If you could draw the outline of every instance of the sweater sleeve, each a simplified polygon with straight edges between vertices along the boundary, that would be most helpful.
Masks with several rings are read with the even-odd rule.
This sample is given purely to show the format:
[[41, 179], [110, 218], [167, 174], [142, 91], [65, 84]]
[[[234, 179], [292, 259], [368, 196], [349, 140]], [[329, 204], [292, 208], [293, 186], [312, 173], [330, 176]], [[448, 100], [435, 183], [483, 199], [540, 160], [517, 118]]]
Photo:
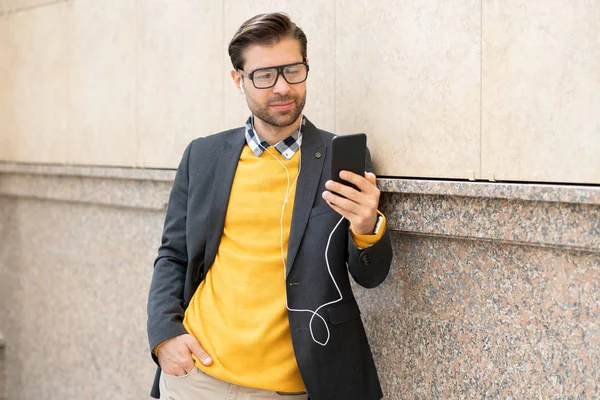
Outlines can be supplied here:
[[379, 211], [377, 211], [379, 216], [381, 216], [382, 220], [377, 233], [369, 235], [370, 234], [357, 234], [350, 226], [351, 237], [356, 247], [360, 249], [364, 249], [375, 244], [382, 238], [385, 231], [386, 223], [386, 219], [384, 215]]

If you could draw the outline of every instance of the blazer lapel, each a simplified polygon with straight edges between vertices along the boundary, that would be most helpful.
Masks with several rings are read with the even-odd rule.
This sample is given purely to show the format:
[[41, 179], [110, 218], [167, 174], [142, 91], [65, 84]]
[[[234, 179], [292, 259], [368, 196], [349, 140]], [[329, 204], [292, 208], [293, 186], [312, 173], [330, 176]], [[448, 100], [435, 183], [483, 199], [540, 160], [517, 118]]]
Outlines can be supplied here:
[[223, 232], [226, 213], [233, 181], [241, 152], [245, 143], [244, 129], [240, 128], [231, 137], [224, 141], [215, 161], [217, 166], [214, 178], [212, 203], [208, 231], [207, 246], [205, 256], [205, 265], [207, 269], [213, 264]]
[[322, 172], [324, 161], [326, 157], [326, 148], [322, 141], [319, 131], [311, 122], [307, 120], [303, 134], [301, 149], [301, 171], [298, 180], [292, 217], [292, 221], [288, 245], [286, 268], [286, 279], [291, 270], [306, 228], [312, 206], [314, 202]]

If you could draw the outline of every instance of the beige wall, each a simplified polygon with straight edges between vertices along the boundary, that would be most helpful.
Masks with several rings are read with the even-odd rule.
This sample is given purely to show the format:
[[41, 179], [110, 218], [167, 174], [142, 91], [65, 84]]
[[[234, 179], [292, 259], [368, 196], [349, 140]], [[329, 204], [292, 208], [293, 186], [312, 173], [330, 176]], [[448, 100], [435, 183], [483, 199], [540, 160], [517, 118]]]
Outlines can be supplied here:
[[482, 172], [485, 178], [493, 170], [497, 178], [507, 180], [525, 179], [538, 181], [549, 180], [557, 182], [600, 182], [600, 1], [541, 0], [514, 0], [509, 2], [484, 0], [483, 17], [483, 39]]
[[502, 2], [487, 0], [425, 1], [396, 2], [389, 0], [365, 1], [242, 1], [90, 0], [48, 1], [2, 0], [0, 10], [0, 160], [24, 162], [174, 168], [188, 140], [242, 124], [249, 111], [231, 83], [226, 45], [239, 24], [255, 13], [280, 10], [288, 12], [308, 34], [311, 72], [306, 113], [319, 127], [341, 133], [366, 131], [380, 175], [538, 181], [600, 183], [600, 53], [600, 6], [594, 2], [576, 2], [564, 0]]

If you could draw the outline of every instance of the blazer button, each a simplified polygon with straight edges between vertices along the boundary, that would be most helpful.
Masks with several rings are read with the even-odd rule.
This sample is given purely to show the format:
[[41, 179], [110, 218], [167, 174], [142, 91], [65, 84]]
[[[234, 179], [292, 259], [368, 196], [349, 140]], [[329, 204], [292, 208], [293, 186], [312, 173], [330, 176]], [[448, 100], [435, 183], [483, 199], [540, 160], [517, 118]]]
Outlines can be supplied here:
[[362, 255], [361, 259], [364, 265], [369, 265], [370, 263], [370, 259], [369, 255], [365, 253], [365, 254]]

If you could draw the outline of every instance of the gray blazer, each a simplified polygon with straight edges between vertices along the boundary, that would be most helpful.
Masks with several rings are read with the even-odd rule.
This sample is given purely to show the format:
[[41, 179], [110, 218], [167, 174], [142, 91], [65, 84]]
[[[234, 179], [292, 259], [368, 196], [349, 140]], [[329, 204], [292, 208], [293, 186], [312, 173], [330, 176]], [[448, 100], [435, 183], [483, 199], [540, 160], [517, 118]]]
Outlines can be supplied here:
[[[191, 141], [178, 168], [169, 200], [161, 245], [155, 263], [149, 295], [147, 325], [150, 349], [167, 339], [187, 333], [182, 324], [184, 312], [197, 288], [215, 259], [223, 229], [230, 191], [240, 154], [245, 143], [244, 128], [239, 128]], [[345, 219], [332, 237], [329, 252], [329, 263], [344, 298], [341, 302], [322, 308], [318, 313], [327, 321], [331, 336], [326, 347], [313, 342], [309, 329], [310, 312], [288, 312], [293, 345], [299, 369], [311, 400], [379, 400], [383, 396], [371, 352], [360, 316], [360, 311], [352, 293], [348, 272], [359, 285], [369, 288], [378, 286], [387, 277], [392, 259], [392, 247], [388, 231], [376, 244], [363, 250], [357, 248], [348, 234], [349, 223]], [[329, 235], [340, 217], [321, 197], [329, 176], [332, 134], [318, 129], [307, 120], [303, 135], [301, 154], [302, 169], [298, 179], [289, 240], [286, 273], [288, 306], [293, 309], [314, 309], [340, 297], [327, 271], [324, 253]], [[327, 334], [322, 321], [314, 317], [313, 330], [316, 338], [323, 343]], [[158, 368], [151, 397], [159, 398], [158, 379], [161, 372]], [[369, 155], [366, 169], [373, 169]]]

